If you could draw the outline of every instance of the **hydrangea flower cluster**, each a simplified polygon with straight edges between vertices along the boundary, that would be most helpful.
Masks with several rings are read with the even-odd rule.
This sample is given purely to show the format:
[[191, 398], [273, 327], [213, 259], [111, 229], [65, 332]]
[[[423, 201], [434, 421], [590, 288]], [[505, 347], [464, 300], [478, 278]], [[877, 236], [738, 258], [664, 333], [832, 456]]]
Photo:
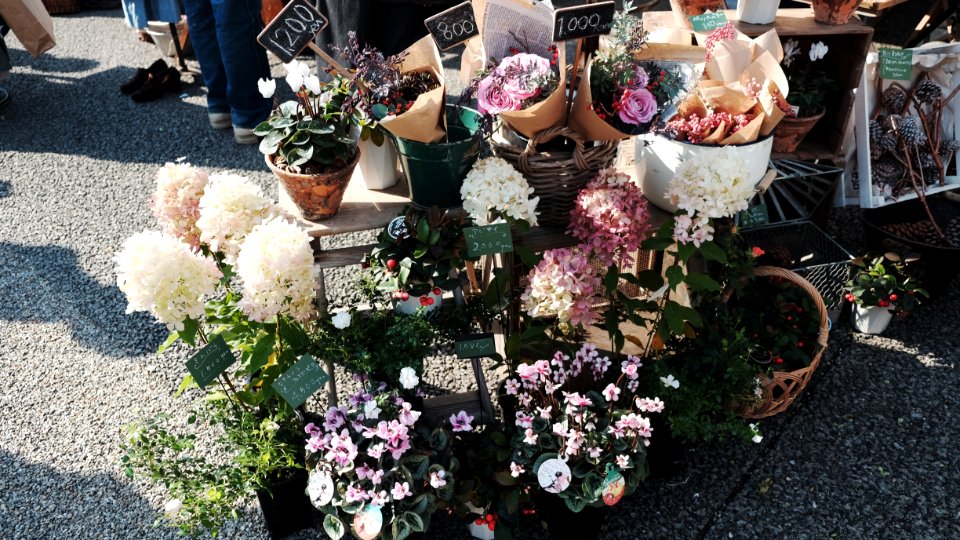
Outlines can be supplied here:
[[189, 245], [170, 235], [155, 231], [144, 231], [128, 238], [113, 259], [116, 263], [117, 285], [125, 294], [128, 300], [126, 312], [143, 311], [151, 313], [159, 322], [164, 324], [171, 330], [184, 330], [184, 320], [188, 318], [197, 319], [204, 314], [204, 298], [214, 294], [222, 275], [213, 259], [193, 252]]
[[479, 81], [476, 91], [479, 111], [484, 114], [495, 115], [505, 111], [517, 111], [541, 101], [550, 95], [558, 85], [559, 77], [555, 69], [558, 62], [558, 51], [556, 47], [551, 47], [552, 58], [548, 59], [534, 54], [517, 52], [502, 59], [499, 65]]
[[255, 226], [268, 219], [280, 215], [280, 211], [269, 197], [264, 195], [261, 189], [245, 178], [230, 174], [210, 175], [208, 184], [199, 202], [199, 217], [196, 224], [200, 231], [200, 241], [209, 245], [212, 252], [223, 252], [225, 262], [233, 265], [238, 254], [240, 245], [244, 238]]
[[647, 232], [649, 215], [646, 199], [643, 195], [640, 186], [626, 174], [606, 168], [579, 193], [572, 213], [568, 232], [581, 242], [580, 249], [608, 265], [620, 262], [629, 264], [632, 260], [632, 254], [638, 250]]
[[314, 259], [309, 236], [298, 226], [281, 218], [274, 218], [256, 226], [243, 240], [237, 260], [237, 274], [242, 282], [242, 298], [240, 306], [252, 320], [262, 322], [279, 315], [285, 315], [303, 322], [313, 316], [313, 300], [315, 295], [316, 271], [313, 265]]
[[520, 172], [505, 160], [495, 157], [478, 160], [465, 178], [460, 191], [464, 209], [478, 225], [485, 225], [490, 223], [491, 214], [525, 221], [532, 226], [537, 224], [537, 207], [540, 197], [531, 197], [534, 191]]
[[521, 297], [523, 309], [532, 317], [558, 316], [560, 328], [566, 332], [576, 326], [592, 324], [598, 316], [593, 306], [597, 304], [602, 285], [601, 280], [585, 254], [566, 248], [545, 251], [541, 262], [530, 271], [529, 278], [530, 282]]
[[693, 242], [697, 246], [712, 239], [713, 229], [708, 221], [713, 218], [728, 217], [747, 209], [749, 201], [754, 195], [754, 183], [747, 178], [748, 167], [745, 161], [737, 155], [734, 148], [722, 147], [715, 153], [698, 155], [684, 161], [671, 181], [666, 194], [679, 209], [685, 211], [686, 215], [677, 216], [674, 237], [681, 243]]
[[554, 453], [563, 458], [583, 484], [582, 489], [561, 493], [565, 497], [582, 497], [587, 504], [600, 498], [599, 491], [588, 485], [590, 474], [604, 475], [608, 465], [616, 467], [624, 475], [633, 474], [645, 458], [643, 447], [649, 446], [653, 433], [649, 415], [662, 412], [666, 405], [657, 397], [636, 396], [642, 363], [639, 357], [629, 356], [617, 365], [592, 344], [585, 344], [572, 357], [558, 351], [551, 359], [518, 365], [515, 378], [506, 380], [506, 393], [516, 397], [517, 405], [510, 465], [511, 474], [517, 477], [527, 473], [537, 474], [533, 469], [541, 454]]
[[156, 187], [150, 205], [152, 211], [163, 231], [186, 242], [195, 250], [200, 246], [200, 232], [196, 224], [199, 217], [199, 201], [208, 182], [207, 173], [186, 163], [176, 163], [168, 163], [159, 169], [156, 178]]

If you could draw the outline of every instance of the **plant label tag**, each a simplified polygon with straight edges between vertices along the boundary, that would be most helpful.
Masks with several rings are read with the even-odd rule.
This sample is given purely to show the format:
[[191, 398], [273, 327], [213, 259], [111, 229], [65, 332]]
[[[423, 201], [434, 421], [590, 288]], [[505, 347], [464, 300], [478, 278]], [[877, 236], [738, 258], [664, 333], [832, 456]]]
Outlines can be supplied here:
[[621, 499], [625, 492], [626, 484], [623, 476], [617, 471], [612, 468], [612, 465], [608, 464], [608, 471], [603, 483], [601, 492], [604, 503], [608, 506], [615, 506]]
[[689, 17], [694, 32], [699, 33], [708, 33], [723, 26], [728, 22], [723, 11], [709, 12], [699, 15]]
[[572, 474], [568, 465], [560, 459], [556, 458], [552, 458], [545, 461], [541, 464], [537, 472], [538, 483], [546, 492], [557, 494], [566, 490], [570, 485], [572, 478]]
[[236, 358], [222, 337], [218, 335], [186, 362], [186, 366], [196, 382], [202, 388], [214, 381], [220, 374], [236, 361]]
[[399, 216], [391, 220], [386, 229], [389, 236], [395, 240], [406, 238], [409, 234], [409, 232], [406, 223], [406, 218], [403, 216]]
[[380, 507], [368, 504], [355, 514], [353, 525], [354, 532], [359, 540], [373, 540], [378, 537], [383, 525], [383, 516]]
[[578, 6], [557, 9], [554, 16], [553, 41], [558, 42], [610, 34], [616, 12], [616, 4], [613, 0]]
[[445, 51], [479, 34], [479, 27], [476, 20], [472, 2], [469, 0], [426, 19], [424, 22], [429, 32], [436, 42], [439, 49]]
[[513, 252], [513, 246], [512, 233], [509, 224], [505, 223], [465, 228], [464, 233], [467, 244], [467, 248], [468, 256], [474, 257], [491, 254]]
[[912, 69], [913, 49], [899, 49], [879, 48], [880, 74], [881, 79], [911, 81]]
[[755, 206], [748, 208], [748, 210], [740, 212], [740, 226], [747, 228], [762, 225], [769, 223], [769, 218], [767, 206], [761, 203]]
[[497, 354], [495, 340], [493, 334], [489, 333], [467, 335], [458, 337], [455, 342], [455, 348], [457, 357], [461, 359], [465, 359], [485, 357], [490, 357]]
[[312, 503], [317, 509], [321, 509], [329, 504], [332, 500], [335, 489], [331, 476], [327, 471], [321, 470], [314, 470], [310, 472], [307, 487], [307, 493]]
[[314, 358], [310, 354], [305, 354], [289, 369], [281, 375], [273, 382], [272, 387], [292, 407], [297, 408], [325, 384], [329, 378]]
[[273, 53], [284, 63], [290, 63], [315, 38], [317, 34], [327, 27], [328, 21], [309, 0], [291, 0], [265, 28], [257, 37], [257, 41], [269, 51]]

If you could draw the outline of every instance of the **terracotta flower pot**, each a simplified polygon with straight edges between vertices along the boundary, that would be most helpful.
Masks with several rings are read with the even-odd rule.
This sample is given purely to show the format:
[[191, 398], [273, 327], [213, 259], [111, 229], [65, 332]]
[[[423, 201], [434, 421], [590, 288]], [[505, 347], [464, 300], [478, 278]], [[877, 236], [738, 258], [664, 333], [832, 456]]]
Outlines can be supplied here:
[[774, 132], [773, 152], [780, 153], [787, 153], [794, 152], [807, 135], [824, 115], [825, 110], [816, 115], [802, 118], [792, 117], [784, 117], [777, 126]]
[[861, 0], [813, 0], [812, 5], [814, 12], [814, 18], [816, 22], [832, 25], [842, 25], [847, 24]]
[[671, 9], [673, 13], [676, 24], [684, 28], [691, 28], [689, 17], [703, 14], [708, 11], [715, 11], [720, 10], [724, 0], [670, 0]]
[[360, 153], [358, 149], [353, 159], [342, 169], [328, 173], [310, 175], [293, 173], [279, 169], [273, 164], [271, 156], [266, 156], [265, 160], [268, 166], [280, 182], [305, 219], [314, 221], [330, 218], [337, 214], [346, 189], [360, 158]]

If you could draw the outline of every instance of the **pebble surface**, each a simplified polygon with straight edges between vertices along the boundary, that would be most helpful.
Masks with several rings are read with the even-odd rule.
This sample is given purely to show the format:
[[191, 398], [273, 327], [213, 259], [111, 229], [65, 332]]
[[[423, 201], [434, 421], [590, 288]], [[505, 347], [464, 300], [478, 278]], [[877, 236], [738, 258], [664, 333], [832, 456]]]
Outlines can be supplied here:
[[[231, 134], [208, 128], [202, 87], [194, 85], [154, 103], [136, 105], [117, 91], [137, 66], [147, 66], [158, 57], [154, 46], [138, 42], [117, 9], [54, 18], [58, 47], [34, 60], [8, 35], [15, 72], [2, 83], [14, 99], [0, 114], [0, 371], [7, 379], [0, 392], [0, 527], [5, 538], [177, 538], [175, 531], [153, 527], [156, 512], [168, 498], [161, 490], [124, 477], [119, 467], [120, 426], [164, 410], [180, 415], [191, 401], [172, 398], [190, 351], [178, 346], [159, 357], [154, 353], [166, 331], [142, 314], [125, 315], [125, 300], [114, 284], [112, 256], [125, 237], [152, 225], [147, 206], [157, 166], [184, 155], [193, 164], [248, 176], [275, 196], [276, 184], [255, 147], [234, 145]], [[911, 319], [895, 322], [884, 336], [861, 336], [840, 323], [831, 336], [831, 350], [808, 391], [787, 413], [761, 423], [765, 438], [758, 446], [730, 442], [687, 451], [685, 464], [676, 474], [650, 480], [609, 514], [601, 538], [814, 538], [837, 537], [957, 538], [960, 534], [960, 459], [955, 449], [960, 436], [958, 360], [960, 356], [960, 296], [955, 282], [951, 292], [920, 307]], [[430, 359], [426, 381], [460, 390], [471, 384], [469, 370], [459, 363]], [[267, 538], [257, 504], [251, 501], [240, 519], [221, 531], [224, 538]], [[849, 249], [860, 247], [856, 210], [836, 210], [828, 228]], [[437, 519], [429, 537], [467, 538], [464, 528], [449, 519]], [[328, 288], [334, 298], [349, 285], [350, 268], [328, 274]], [[328, 246], [371, 240], [370, 232], [329, 240]], [[298, 538], [324, 537], [320, 530], [303, 532]], [[531, 529], [522, 538], [545, 538], [544, 534]], [[456, 68], [455, 56], [446, 54], [447, 68]]]

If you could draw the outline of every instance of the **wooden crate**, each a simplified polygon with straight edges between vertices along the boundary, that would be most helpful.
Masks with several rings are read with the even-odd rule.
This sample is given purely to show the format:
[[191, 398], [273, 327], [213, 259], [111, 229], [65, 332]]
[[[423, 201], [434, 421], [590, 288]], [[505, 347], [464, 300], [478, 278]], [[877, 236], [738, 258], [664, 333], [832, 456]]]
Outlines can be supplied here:
[[[787, 154], [773, 154], [772, 159], [798, 159], [802, 160], [839, 159], [843, 156], [842, 148], [845, 140], [846, 128], [851, 118], [857, 89], [872, 39], [873, 29], [856, 20], [852, 20], [848, 24], [834, 26], [815, 23], [811, 9], [780, 9], [773, 25], [757, 25], [744, 23], [737, 20], [735, 11], [729, 10], [725, 11], [726, 16], [741, 33], [753, 37], [758, 36], [772, 29], [776, 30], [782, 41], [792, 38], [799, 41], [803, 51], [808, 50], [810, 42], [823, 41], [830, 49], [826, 58], [820, 61], [838, 84], [836, 95], [828, 101], [826, 114], [806, 138], [796, 152]], [[674, 26], [671, 12], [644, 12], [643, 19], [648, 28], [666, 28]]]

